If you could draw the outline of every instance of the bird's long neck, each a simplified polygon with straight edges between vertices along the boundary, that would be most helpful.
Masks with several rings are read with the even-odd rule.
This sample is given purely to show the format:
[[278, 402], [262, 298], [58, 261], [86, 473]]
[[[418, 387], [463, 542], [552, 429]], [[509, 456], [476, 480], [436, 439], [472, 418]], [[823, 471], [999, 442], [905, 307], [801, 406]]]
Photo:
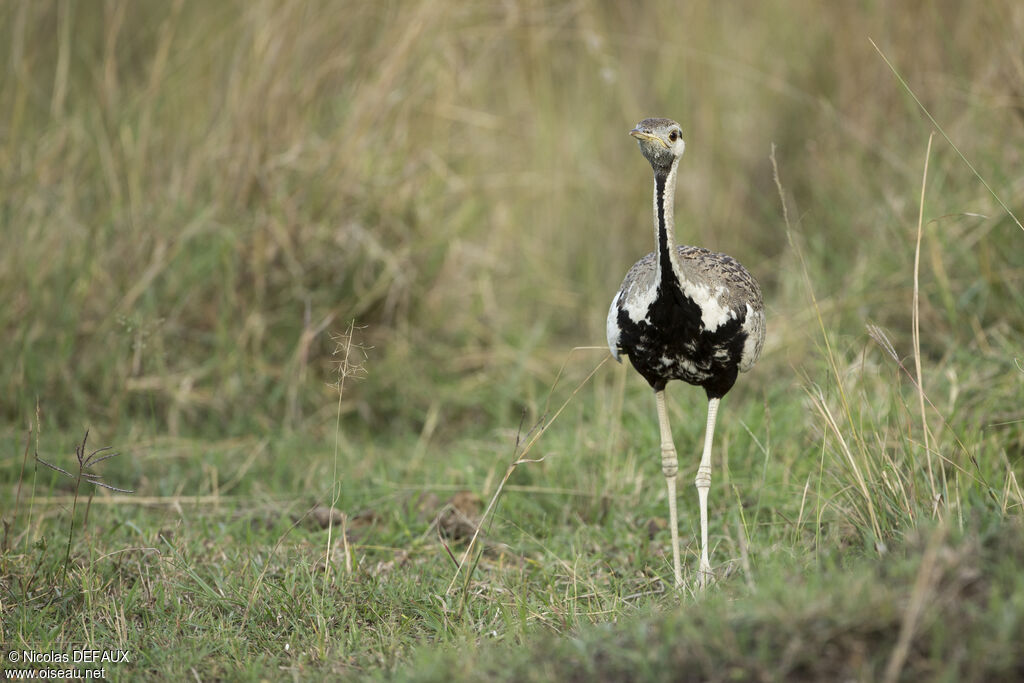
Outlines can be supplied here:
[[676, 261], [674, 229], [674, 197], [676, 182], [676, 172], [679, 158], [675, 158], [668, 170], [655, 169], [654, 202], [656, 243], [658, 254], [657, 264], [658, 270], [658, 281], [669, 279], [674, 281], [678, 272]]

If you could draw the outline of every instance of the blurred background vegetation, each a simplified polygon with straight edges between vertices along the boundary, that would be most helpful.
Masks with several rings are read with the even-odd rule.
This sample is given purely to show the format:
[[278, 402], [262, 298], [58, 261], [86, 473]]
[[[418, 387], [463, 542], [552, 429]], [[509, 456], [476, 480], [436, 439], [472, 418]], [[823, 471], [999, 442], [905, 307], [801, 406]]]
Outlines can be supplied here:
[[[506, 680], [568, 678], [606, 664], [626, 677], [662, 681], [651, 652], [677, 658], [698, 678], [894, 680], [1011, 678], [1022, 670], [1024, 453], [1024, 230], [998, 203], [1024, 214], [1024, 4], [1017, 2], [604, 2], [9, 0], [0, 4], [0, 424], [5, 446], [0, 461], [0, 640], [46, 651], [85, 641], [138, 653], [135, 672], [174, 680], [335, 676], [412, 666], [403, 677], [491, 679], [484, 641], [512, 644], [496, 667]], [[736, 255], [763, 284], [769, 334], [760, 364], [730, 392], [718, 423], [710, 516], [714, 566], [722, 582], [703, 598], [666, 590], [668, 529], [651, 391], [632, 371], [607, 361], [575, 395], [571, 392], [605, 359], [605, 311], [628, 266], [653, 248], [650, 170], [626, 132], [646, 115], [678, 119], [687, 137], [675, 207], [680, 240]], [[683, 479], [679, 495], [687, 576], [695, 566], [696, 500], [689, 488], [705, 418], [702, 391], [673, 385], [670, 406]], [[459, 590], [452, 565], [522, 438], [565, 402], [567, 407], [507, 485]], [[103, 462], [105, 481], [136, 493], [118, 496], [31, 462], [30, 454], [74, 471], [71, 448], [89, 427], [90, 448], [111, 445], [125, 456]], [[977, 176], [941, 134], [931, 145], [919, 258], [922, 394], [917, 393], [912, 330], [915, 249], [926, 152], [933, 129], [908, 87], [977, 170]], [[340, 344], [356, 365], [338, 395]], [[458, 648], [417, 661], [413, 650]], [[907, 81], [904, 88], [871, 40]]]
[[[7, 360], [0, 365], [0, 417], [20, 431], [40, 403], [44, 422], [63, 430], [98, 424], [116, 434], [238, 435], [281, 428], [329, 436], [336, 407], [335, 335], [357, 321], [356, 340], [366, 348], [366, 381], [349, 384], [341, 402], [346, 426], [367, 433], [432, 430], [444, 440], [476, 426], [515, 425], [523, 408], [534, 410], [572, 346], [602, 345], [605, 308], [629, 264], [652, 248], [649, 173], [626, 131], [644, 115], [675, 117], [688, 133], [677, 202], [680, 239], [734, 254], [762, 281], [769, 310], [769, 342], [760, 367], [745, 383], [757, 388], [817, 375], [814, 312], [786, 231], [768, 157], [774, 143], [796, 239], [805, 252], [812, 287], [841, 346], [864, 350], [868, 320], [884, 326], [902, 356], [909, 353], [913, 249], [925, 148], [931, 127], [868, 40], [872, 37], [979, 172], [1011, 207], [1021, 206], [1024, 138], [1024, 8], [1014, 2], [784, 3], [657, 2], [635, 7], [613, 2], [9, 2], [0, 7], [0, 39], [6, 64], [0, 72], [0, 231], [0, 320]], [[936, 138], [929, 179], [922, 271], [922, 349], [943, 392], [985, 391], [1002, 381], [1004, 396], [1019, 399], [1024, 267], [1021, 232], [943, 139]], [[574, 356], [568, 372], [583, 375], [602, 354]], [[1019, 416], [1019, 403], [1007, 402], [1004, 418]]]

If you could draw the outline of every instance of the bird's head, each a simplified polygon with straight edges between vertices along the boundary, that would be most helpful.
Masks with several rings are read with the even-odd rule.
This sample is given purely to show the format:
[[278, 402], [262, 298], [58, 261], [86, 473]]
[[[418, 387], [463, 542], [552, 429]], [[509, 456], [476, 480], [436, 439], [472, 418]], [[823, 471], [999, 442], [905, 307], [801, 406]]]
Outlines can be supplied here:
[[640, 149], [655, 171], [668, 171], [674, 161], [683, 155], [685, 146], [679, 124], [669, 119], [661, 118], [647, 118], [638, 123], [635, 128], [630, 131], [630, 135], [636, 138]]

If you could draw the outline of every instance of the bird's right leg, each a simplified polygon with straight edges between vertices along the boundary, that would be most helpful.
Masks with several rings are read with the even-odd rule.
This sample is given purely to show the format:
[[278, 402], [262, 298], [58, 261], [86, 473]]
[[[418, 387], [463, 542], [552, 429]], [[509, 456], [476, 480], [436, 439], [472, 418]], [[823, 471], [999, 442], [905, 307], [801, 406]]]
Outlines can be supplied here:
[[673, 554], [673, 563], [675, 586], [678, 588], [682, 586], [682, 580], [679, 545], [676, 494], [676, 479], [678, 468], [677, 456], [672, 437], [665, 402], [664, 389], [655, 393], [659, 422], [661, 441], [662, 470], [667, 483], [670, 520], [670, 526]]
[[711, 481], [711, 451], [718, 407], [720, 402], [719, 398], [709, 399], [707, 421], [703, 454], [696, 476], [695, 485], [698, 491], [700, 510], [701, 538], [701, 556], [698, 577], [698, 587], [703, 590], [713, 577], [709, 561], [708, 542], [708, 497]]

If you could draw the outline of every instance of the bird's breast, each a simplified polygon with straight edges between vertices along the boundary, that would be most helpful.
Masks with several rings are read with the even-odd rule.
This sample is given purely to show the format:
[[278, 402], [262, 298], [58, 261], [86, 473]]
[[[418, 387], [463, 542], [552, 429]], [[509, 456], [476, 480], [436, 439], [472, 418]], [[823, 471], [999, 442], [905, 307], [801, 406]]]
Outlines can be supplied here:
[[691, 290], [695, 296], [688, 296], [686, 288], [672, 288], [667, 292], [657, 286], [636, 292], [634, 297], [624, 297], [620, 300], [616, 317], [617, 347], [627, 354], [637, 371], [653, 385], [674, 379], [700, 385], [729, 369], [735, 369], [741, 358], [746, 337], [742, 327], [743, 315], [723, 305], [719, 293], [706, 286]]

